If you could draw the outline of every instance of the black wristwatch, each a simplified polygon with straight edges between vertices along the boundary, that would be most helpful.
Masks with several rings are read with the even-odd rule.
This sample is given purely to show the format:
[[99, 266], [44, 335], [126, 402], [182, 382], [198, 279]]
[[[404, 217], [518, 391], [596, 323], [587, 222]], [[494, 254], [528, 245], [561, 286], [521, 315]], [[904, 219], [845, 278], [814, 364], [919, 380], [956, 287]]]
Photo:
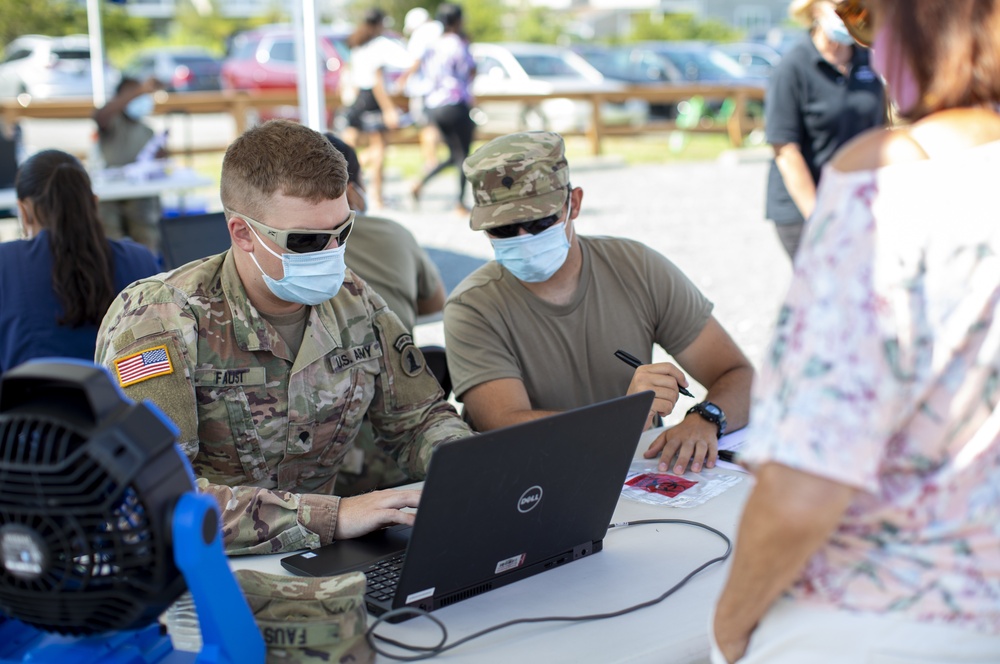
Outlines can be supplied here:
[[692, 413], [696, 413], [706, 420], [716, 425], [717, 429], [717, 437], [720, 438], [725, 434], [727, 427], [727, 422], [725, 414], [719, 406], [709, 401], [705, 401], [695, 405], [687, 411], [688, 414]]

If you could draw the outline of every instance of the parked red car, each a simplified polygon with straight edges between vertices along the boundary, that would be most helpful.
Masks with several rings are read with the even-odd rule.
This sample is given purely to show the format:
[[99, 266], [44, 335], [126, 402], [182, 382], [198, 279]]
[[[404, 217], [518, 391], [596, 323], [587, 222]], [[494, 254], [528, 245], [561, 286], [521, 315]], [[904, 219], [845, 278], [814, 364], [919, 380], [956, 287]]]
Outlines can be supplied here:
[[[295, 90], [297, 86], [294, 34], [291, 28], [284, 26], [273, 26], [239, 33], [230, 40], [229, 53], [222, 63], [221, 78], [223, 89], [250, 90]], [[348, 58], [347, 33], [328, 29], [319, 31], [318, 56], [327, 94], [336, 93]], [[297, 108], [288, 107], [266, 114], [272, 117], [297, 117]]]

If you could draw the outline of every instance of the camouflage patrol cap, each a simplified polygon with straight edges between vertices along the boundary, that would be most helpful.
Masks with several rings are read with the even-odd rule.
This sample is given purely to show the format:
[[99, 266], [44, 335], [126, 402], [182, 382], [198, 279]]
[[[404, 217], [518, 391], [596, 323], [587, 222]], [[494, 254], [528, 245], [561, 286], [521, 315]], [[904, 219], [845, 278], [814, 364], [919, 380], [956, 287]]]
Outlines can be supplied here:
[[566, 201], [569, 175], [562, 136], [554, 132], [532, 131], [511, 134], [494, 139], [481, 147], [464, 161], [463, 170], [472, 187], [475, 203], [471, 216], [470, 225], [473, 230], [486, 230], [500, 226], [539, 219], [560, 213]]
[[364, 599], [366, 579], [363, 573], [357, 572], [331, 577], [297, 577], [273, 574], [252, 570], [237, 570], [235, 574], [265, 641], [267, 664], [304, 664], [340, 662], [365, 663], [374, 662], [375, 654], [365, 639], [367, 615]]

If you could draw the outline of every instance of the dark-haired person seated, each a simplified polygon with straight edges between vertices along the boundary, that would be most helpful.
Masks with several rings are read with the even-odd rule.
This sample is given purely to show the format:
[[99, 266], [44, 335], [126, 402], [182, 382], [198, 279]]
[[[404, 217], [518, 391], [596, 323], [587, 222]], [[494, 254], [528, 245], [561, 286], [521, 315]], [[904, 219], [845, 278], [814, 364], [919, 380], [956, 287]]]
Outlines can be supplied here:
[[[471, 229], [485, 231], [497, 257], [465, 279], [450, 296], [445, 306], [445, 333], [448, 364], [456, 394], [476, 429], [490, 430], [639, 391], [652, 390], [657, 395], [649, 418], [671, 414], [687, 381], [681, 367], [709, 390], [705, 402], [688, 401], [687, 417], [658, 437], [645, 453], [648, 458], [660, 455], [662, 469], [682, 474], [689, 465], [693, 472], [715, 465], [719, 435], [746, 425], [752, 369], [748, 360], [712, 315], [712, 305], [672, 262], [639, 242], [618, 238], [578, 237], [573, 223], [581, 211], [583, 189], [571, 185], [562, 136], [549, 132], [520, 132], [495, 139], [480, 148], [463, 163], [476, 203], [471, 216]], [[676, 358], [680, 367], [669, 362], [650, 363], [654, 342]], [[643, 365], [634, 369], [615, 358], [619, 348], [635, 355]]]
[[114, 297], [129, 283], [159, 272], [157, 259], [148, 249], [130, 240], [108, 240], [97, 214], [97, 203], [88, 174], [75, 156], [56, 150], [48, 150], [36, 154], [19, 167], [15, 183], [19, 223], [24, 239], [0, 243], [0, 373], [33, 358], [57, 356], [93, 360], [98, 327]]

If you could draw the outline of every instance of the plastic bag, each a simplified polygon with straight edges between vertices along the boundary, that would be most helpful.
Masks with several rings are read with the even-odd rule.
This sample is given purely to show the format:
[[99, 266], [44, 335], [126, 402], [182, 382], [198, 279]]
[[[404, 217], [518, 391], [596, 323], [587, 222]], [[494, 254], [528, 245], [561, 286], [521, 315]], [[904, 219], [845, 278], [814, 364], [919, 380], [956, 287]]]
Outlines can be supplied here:
[[658, 460], [638, 460], [631, 463], [622, 492], [622, 496], [629, 499], [650, 504], [684, 508], [695, 507], [722, 493], [743, 480], [740, 475], [718, 472], [711, 469], [705, 469], [699, 474], [689, 472], [680, 477], [669, 473], [662, 473], [657, 470]]

